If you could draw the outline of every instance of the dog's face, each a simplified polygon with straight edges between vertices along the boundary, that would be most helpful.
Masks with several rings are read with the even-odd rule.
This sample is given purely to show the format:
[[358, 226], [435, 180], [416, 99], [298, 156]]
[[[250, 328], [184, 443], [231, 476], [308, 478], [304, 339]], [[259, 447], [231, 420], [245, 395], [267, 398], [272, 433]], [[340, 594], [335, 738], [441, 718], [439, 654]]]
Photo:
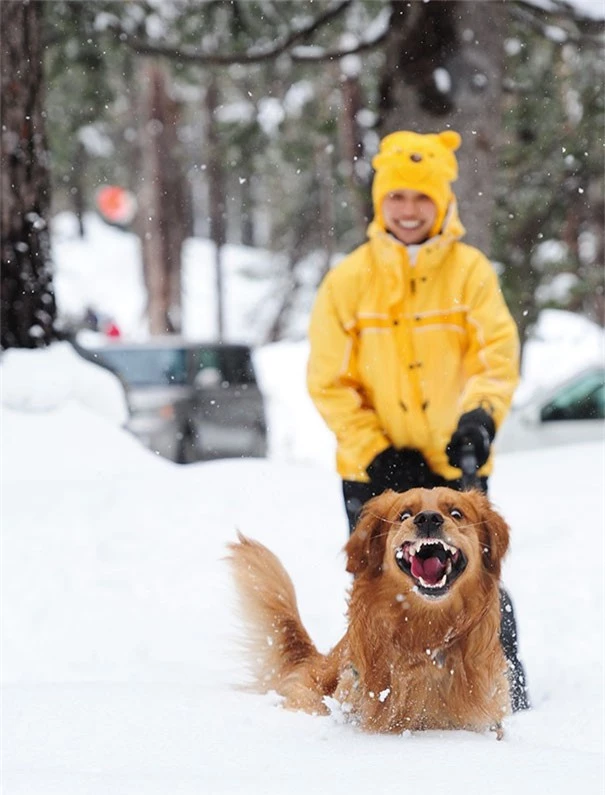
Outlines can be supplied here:
[[348, 558], [347, 570], [357, 575], [372, 578], [387, 576], [402, 595], [412, 592], [427, 601], [445, 598], [466, 581], [476, 582], [483, 576], [499, 579], [501, 561], [508, 547], [509, 533], [507, 524], [493, 509], [485, 496], [475, 491], [461, 493], [447, 488], [413, 489], [403, 493], [387, 492], [366, 503], [359, 523], [346, 547]]

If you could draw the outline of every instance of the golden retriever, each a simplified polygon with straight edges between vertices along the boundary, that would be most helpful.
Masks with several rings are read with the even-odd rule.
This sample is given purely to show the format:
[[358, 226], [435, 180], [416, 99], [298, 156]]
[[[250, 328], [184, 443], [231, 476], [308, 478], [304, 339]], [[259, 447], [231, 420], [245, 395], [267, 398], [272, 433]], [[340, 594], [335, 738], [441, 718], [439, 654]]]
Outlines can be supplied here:
[[341, 711], [364, 730], [372, 732], [397, 732], [432, 729], [494, 730], [501, 739], [501, 721], [510, 711], [507, 666], [500, 642], [499, 578], [501, 562], [509, 543], [509, 527], [481, 493], [473, 491], [463, 493], [444, 488], [410, 490], [404, 493], [387, 492], [366, 503], [359, 523], [345, 547], [348, 571], [354, 575], [348, 606], [348, 627], [344, 636], [326, 656], [318, 652], [301, 621], [291, 580], [277, 557], [261, 544], [240, 535], [237, 543], [230, 544], [230, 560], [244, 620], [255, 689], [262, 692], [275, 691], [284, 699], [284, 706], [314, 714], [327, 714], [331, 705], [339, 704]]

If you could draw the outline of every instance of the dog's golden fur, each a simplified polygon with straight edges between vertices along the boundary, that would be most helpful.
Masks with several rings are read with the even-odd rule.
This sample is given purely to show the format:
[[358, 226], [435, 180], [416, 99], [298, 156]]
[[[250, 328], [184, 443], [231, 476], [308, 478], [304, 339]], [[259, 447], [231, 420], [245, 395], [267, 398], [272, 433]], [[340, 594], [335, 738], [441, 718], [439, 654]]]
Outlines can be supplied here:
[[[240, 535], [238, 543], [230, 544], [230, 559], [240, 599], [256, 686], [262, 693], [273, 689], [284, 698], [285, 707], [321, 714], [327, 713], [326, 697], [333, 697], [362, 729], [374, 732], [401, 732], [406, 730], [439, 729], [500, 730], [501, 720], [510, 710], [506, 663], [499, 639], [499, 566], [508, 546], [509, 532], [506, 523], [480, 492], [461, 493], [445, 488], [430, 489], [414, 489], [402, 494], [388, 492], [370, 501], [346, 546], [347, 568], [354, 576], [348, 607], [348, 628], [342, 639], [327, 655], [319, 654], [300, 619], [293, 584], [278, 558], [261, 544]], [[402, 550], [419, 541], [419, 516], [428, 517], [430, 513], [449, 548], [459, 550], [466, 565], [438, 597], [400, 566]]]

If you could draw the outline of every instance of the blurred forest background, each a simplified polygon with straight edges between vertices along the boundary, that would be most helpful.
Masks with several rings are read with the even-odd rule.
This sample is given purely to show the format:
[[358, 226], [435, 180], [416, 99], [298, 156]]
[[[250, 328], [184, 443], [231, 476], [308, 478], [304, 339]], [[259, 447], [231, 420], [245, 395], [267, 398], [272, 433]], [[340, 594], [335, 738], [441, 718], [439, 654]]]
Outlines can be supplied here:
[[139, 207], [130, 227], [141, 237], [150, 333], [179, 332], [181, 246], [192, 234], [214, 241], [216, 278], [221, 296], [221, 248], [228, 242], [260, 247], [281, 256], [287, 284], [266, 341], [287, 337], [289, 315], [303, 286], [316, 285], [335, 258], [363, 241], [370, 216], [371, 159], [382, 136], [398, 128], [429, 132], [451, 127], [462, 133], [461, 176], [455, 187], [469, 243], [479, 246], [497, 263], [503, 289], [523, 336], [544, 306], [565, 308], [604, 324], [604, 14], [588, 13], [584, 3], [549, 0], [391, 2], [371, 0], [128, 0], [124, 2], [9, 2], [2, 2], [2, 346], [31, 347], [46, 344], [58, 333], [47, 222], [59, 211], [71, 210], [80, 218], [94, 208], [99, 189], [110, 184], [129, 189]]

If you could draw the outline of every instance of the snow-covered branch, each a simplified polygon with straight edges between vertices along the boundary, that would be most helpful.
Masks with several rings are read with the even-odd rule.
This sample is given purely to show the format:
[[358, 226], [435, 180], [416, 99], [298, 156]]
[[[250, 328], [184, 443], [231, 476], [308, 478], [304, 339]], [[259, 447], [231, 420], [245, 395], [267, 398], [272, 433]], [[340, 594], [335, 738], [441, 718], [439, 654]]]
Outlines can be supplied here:
[[377, 47], [385, 41], [389, 32], [393, 12], [391, 7], [384, 15], [377, 30], [354, 44], [336, 49], [327, 49], [319, 47], [311, 47], [299, 46], [291, 50], [290, 54], [293, 61], [302, 62], [321, 62], [337, 60], [352, 55], [363, 53]]
[[571, 43], [590, 46], [603, 46], [603, 35], [605, 31], [605, 10], [600, 18], [583, 14], [580, 7], [562, 0], [519, 0], [511, 7], [514, 14], [538, 33], [548, 39], [562, 44]]
[[126, 34], [120, 30], [120, 38], [137, 53], [147, 55], [160, 55], [172, 59], [207, 65], [252, 64], [272, 59], [289, 50], [299, 41], [307, 38], [342, 14], [351, 4], [352, 0], [341, 0], [313, 19], [307, 24], [295, 30], [291, 31], [273, 46], [261, 49], [252, 48], [246, 51], [225, 53], [215, 52], [207, 52], [194, 48], [184, 46], [180, 47], [174, 47], [153, 43], [136, 35]]

